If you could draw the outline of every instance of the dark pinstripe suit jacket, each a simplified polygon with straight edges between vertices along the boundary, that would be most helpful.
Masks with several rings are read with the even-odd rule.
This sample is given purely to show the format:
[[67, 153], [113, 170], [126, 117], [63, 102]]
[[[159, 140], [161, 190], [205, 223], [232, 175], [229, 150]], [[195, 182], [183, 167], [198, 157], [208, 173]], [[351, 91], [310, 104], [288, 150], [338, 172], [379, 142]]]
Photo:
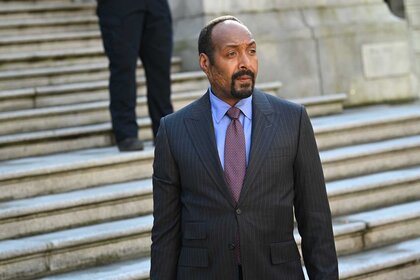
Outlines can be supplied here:
[[237, 279], [238, 269], [232, 245], [235, 239], [236, 228], [239, 228], [241, 255], [244, 278], [248, 280], [295, 279], [304, 279], [299, 252], [293, 237], [294, 221], [293, 217], [294, 211], [302, 239], [303, 257], [310, 279], [338, 279], [337, 261], [332, 231], [331, 218], [325, 187], [322, 169], [310, 121], [303, 107], [255, 90], [253, 96], [252, 140], [249, 163], [243, 187], [237, 207], [233, 203], [225, 181], [216, 146], [209, 99], [209, 93], [183, 109], [162, 119], [156, 143], [153, 180], [154, 202], [154, 224], [152, 232], [151, 279], [156, 280], [178, 279], [187, 280], [224, 280]]

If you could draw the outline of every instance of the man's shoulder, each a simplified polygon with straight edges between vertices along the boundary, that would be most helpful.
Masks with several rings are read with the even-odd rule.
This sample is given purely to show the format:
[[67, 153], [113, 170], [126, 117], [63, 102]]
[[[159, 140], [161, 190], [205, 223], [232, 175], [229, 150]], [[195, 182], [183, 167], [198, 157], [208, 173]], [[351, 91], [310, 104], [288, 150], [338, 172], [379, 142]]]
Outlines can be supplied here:
[[264, 104], [266, 100], [273, 108], [275, 112], [279, 112], [284, 110], [300, 112], [302, 111], [303, 107], [301, 104], [295, 103], [286, 99], [258, 90], [256, 90], [254, 96], [257, 102]]
[[182, 108], [169, 115], [165, 116], [165, 121], [172, 122], [177, 122], [183, 120], [183, 119], [191, 117], [197, 113], [198, 111], [206, 109], [207, 107], [210, 108], [209, 101], [208, 93], [205, 93], [205, 94], [196, 100]]

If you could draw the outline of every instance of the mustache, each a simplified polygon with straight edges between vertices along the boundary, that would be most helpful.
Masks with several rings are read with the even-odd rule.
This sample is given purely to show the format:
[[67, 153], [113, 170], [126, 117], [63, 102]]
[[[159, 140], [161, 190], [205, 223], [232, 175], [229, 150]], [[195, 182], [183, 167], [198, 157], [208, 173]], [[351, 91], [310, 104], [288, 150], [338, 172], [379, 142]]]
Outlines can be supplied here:
[[253, 81], [255, 78], [255, 73], [250, 70], [241, 70], [237, 72], [232, 75], [232, 81], [242, 76], [250, 76]]

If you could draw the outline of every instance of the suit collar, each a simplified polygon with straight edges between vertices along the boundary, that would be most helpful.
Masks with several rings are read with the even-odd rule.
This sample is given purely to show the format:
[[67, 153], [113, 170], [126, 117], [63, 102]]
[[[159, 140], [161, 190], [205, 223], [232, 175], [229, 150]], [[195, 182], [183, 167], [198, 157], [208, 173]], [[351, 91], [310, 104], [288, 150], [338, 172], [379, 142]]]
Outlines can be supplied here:
[[192, 140], [193, 145], [205, 168], [213, 180], [215, 185], [232, 206], [234, 206], [230, 192], [224, 178], [223, 171], [218, 154], [215, 137], [209, 97], [209, 93], [207, 90], [207, 93], [197, 100], [192, 107], [191, 113], [184, 120], [188, 133]]
[[[233, 207], [235, 206], [232, 200], [230, 192], [224, 178], [223, 170], [218, 156], [211, 112], [209, 93], [207, 90], [207, 93], [197, 100], [191, 110], [191, 113], [184, 119], [186, 127], [195, 149], [207, 171], [217, 187]], [[269, 150], [275, 131], [273, 128], [273, 115], [274, 111], [265, 94], [255, 89], [253, 95], [252, 101], [253, 105], [253, 113], [250, 158], [243, 188], [240, 195], [239, 204], [245, 199], [250, 189], [261, 168]]]
[[254, 90], [253, 97], [253, 116], [252, 127], [251, 146], [249, 163], [239, 201], [239, 204], [245, 199], [248, 193], [253, 186], [253, 183], [263, 165], [264, 161], [268, 154], [275, 131], [273, 124], [273, 120], [274, 110], [266, 95], [257, 90]]

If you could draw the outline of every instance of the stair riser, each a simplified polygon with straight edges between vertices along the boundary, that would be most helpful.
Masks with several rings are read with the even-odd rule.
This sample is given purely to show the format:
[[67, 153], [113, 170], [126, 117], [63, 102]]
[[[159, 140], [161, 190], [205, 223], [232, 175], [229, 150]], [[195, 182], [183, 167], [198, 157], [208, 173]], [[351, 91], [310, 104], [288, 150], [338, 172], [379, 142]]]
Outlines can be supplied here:
[[383, 245], [390, 244], [405, 240], [412, 238], [416, 238], [420, 237], [420, 231], [419, 233], [420, 223], [420, 217], [412, 219], [402, 221], [391, 224], [387, 224], [382, 226], [373, 226], [372, 228], [368, 228], [367, 232], [364, 235], [364, 243], [366, 249], [375, 248]]
[[[105, 100], [109, 100], [109, 95], [107, 87], [100, 87], [90, 90], [77, 90], [65, 92], [57, 92], [41, 93], [13, 98], [14, 97], [0, 99], [0, 107], [3, 112], [8, 111], [28, 109], [48, 107], [54, 106], [67, 105]], [[177, 92], [186, 92], [199, 89], [203, 89], [203, 95], [208, 85], [207, 81], [204, 77], [200, 79], [195, 79], [172, 82], [172, 91], [174, 95]], [[138, 84], [137, 92], [139, 96], [146, 96], [146, 85], [142, 82]]]
[[[57, 56], [46, 56], [29, 58], [25, 58], [10, 60], [5, 60], [1, 61], [0, 66], [0, 70], [7, 70], [26, 69], [31, 68], [54, 67], [65, 66], [79, 64], [86, 64], [101, 63], [106, 61], [105, 55], [100, 52], [90, 53], [73, 55]], [[15, 85], [12, 80], [8, 82], [9, 86]], [[29, 85], [24, 84], [23, 87], [27, 87]]]
[[46, 212], [33, 215], [9, 219], [0, 222], [0, 226], [2, 230], [0, 233], [0, 239], [7, 239], [50, 232], [59, 230], [104, 222], [111, 220], [121, 219], [144, 215], [152, 213], [153, 209], [152, 194], [145, 195], [140, 195], [114, 201], [99, 203], [66, 209], [55, 209], [53, 213]]
[[363, 235], [362, 231], [359, 231], [354, 233], [348, 234], [341, 236], [335, 236], [334, 241], [335, 241], [336, 251], [338, 256], [348, 255], [349, 254], [362, 251], [364, 248], [363, 239]]
[[[64, 113], [38, 116], [32, 116], [28, 117], [2, 121], [0, 121], [0, 135], [14, 134], [18, 133], [39, 131], [43, 131], [51, 129], [56, 129], [68, 127], [73, 127], [83, 125], [89, 125], [110, 122], [110, 115], [108, 106], [104, 106], [95, 110], [77, 112], [77, 111]], [[191, 98], [187, 98], [180, 99], [175, 97], [172, 102], [175, 110], [178, 110], [183, 107], [192, 102], [196, 99], [196, 96], [191, 96]], [[145, 98], [140, 100], [136, 109], [137, 115], [140, 118], [144, 118], [148, 117], [148, 110]], [[110, 133], [109, 129], [106, 133]]]
[[87, 148], [103, 147], [113, 145], [113, 140], [110, 131], [102, 133], [98, 133], [94, 135], [90, 134], [86, 135], [82, 138], [75, 138], [74, 136], [58, 138], [47, 138], [39, 140], [33, 140], [29, 142], [22, 141], [9, 146], [10, 145], [2, 145], [0, 148], [0, 160], [12, 159], [24, 157], [42, 155], [60, 152], [72, 151]]
[[[140, 179], [150, 178], [152, 174], [152, 157], [148, 158], [102, 166], [100, 165], [95, 167], [78, 169], [66, 172], [47, 172], [47, 174], [42, 174], [38, 176], [32, 176], [20, 178], [4, 180], [0, 181], [0, 201], [30, 197], [55, 193], [59, 193], [91, 187]], [[118, 153], [117, 148], [114, 153]]]
[[14, 35], [19, 34], [24, 35], [45, 34], [57, 32], [70, 32], [75, 31], [98, 30], [98, 24], [96, 19], [95, 19], [86, 18], [85, 21], [69, 23], [65, 23], [61, 24], [62, 23], [34, 24], [23, 24], [16, 26], [15, 25], [11, 26], [0, 26], [0, 36], [5, 35]]
[[370, 210], [377, 208], [389, 206], [400, 203], [418, 200], [420, 199], [420, 181], [414, 181], [401, 184], [384, 187], [366, 191], [355, 191], [349, 194], [345, 195], [329, 196], [329, 201], [332, 214], [336, 216], [359, 212]]
[[149, 233], [134, 235], [114, 240], [106, 240], [102, 242], [96, 242], [82, 246], [59, 249], [52, 248], [49, 253], [35, 256], [27, 256], [24, 258], [11, 260], [9, 263], [0, 263], [0, 267], [4, 268], [0, 275], [1, 280], [17, 279], [21, 279], [33, 277], [38, 277], [61, 272], [72, 269], [82, 268], [87, 266], [91, 266], [105, 264], [123, 259], [129, 257], [141, 257], [149, 254], [151, 242]]
[[306, 107], [307, 113], [311, 116], [319, 116], [330, 115], [340, 113], [343, 111], [343, 104], [340, 100], [339, 102], [327, 103], [321, 105], [315, 106], [310, 106]]
[[358, 128], [351, 128], [343, 130], [337, 130], [329, 132], [318, 132], [315, 126], [315, 132], [317, 136], [317, 140], [318, 148], [321, 150], [337, 147], [379, 141], [386, 139], [408, 136], [420, 134], [420, 116], [393, 122], [388, 122], [384, 124], [376, 124]]
[[22, 52], [31, 51], [41, 51], [63, 49], [68, 48], [72, 49], [73, 48], [81, 49], [79, 48], [86, 48], [102, 46], [102, 42], [99, 36], [92, 36], [81, 38], [56, 39], [52, 39], [44, 41], [35, 42], [24, 42], [8, 43], [4, 43], [0, 42], [0, 53]]
[[394, 279], [415, 280], [419, 280], [418, 275], [420, 275], [420, 262], [412, 262], [399, 266], [397, 266], [382, 270], [371, 273], [362, 274], [358, 276], [354, 277], [343, 277], [342, 278], [340, 274], [340, 280], [389, 280]]
[[4, 20], [14, 20], [19, 19], [26, 20], [24, 19], [43, 18], [62, 18], [76, 16], [90, 16], [95, 15], [95, 11], [91, 8], [81, 7], [76, 7], [74, 4], [74, 7], [60, 9], [44, 10], [30, 10], [16, 11], [18, 10], [8, 12], [0, 11], [0, 17]]
[[371, 154], [367, 156], [337, 161], [328, 161], [330, 162], [323, 161], [323, 168], [326, 181], [330, 181], [369, 174], [382, 171], [407, 167], [420, 164], [420, 146], [416, 146], [399, 151], [393, 151], [376, 154]]
[[[19, 75], [12, 77], [0, 77], [0, 86], [1, 90], [14, 89], [36, 87], [52, 85], [67, 84], [81, 82], [86, 82], [98, 80], [107, 80], [109, 77], [109, 71], [107, 67], [107, 60], [104, 55], [102, 59], [98, 57], [94, 58], [95, 62], [103, 64], [103, 67], [97, 67], [89, 69], [84, 69], [73, 71], [58, 72], [45, 74], [19, 76]], [[145, 74], [143, 68], [140, 64], [136, 71], [138, 79], [142, 78]], [[173, 73], [180, 71], [180, 63], [173, 63], [171, 69]]]
[[[105, 100], [109, 100], [109, 95], [107, 87], [97, 87], [92, 89], [79, 90], [75, 90], [63, 92], [46, 92], [41, 89], [39, 89], [37, 94], [33, 93], [25, 96], [21, 96], [13, 97], [11, 96], [0, 99], [0, 108], [4, 111], [8, 111], [56, 106], [98, 101]], [[171, 89], [173, 93], [180, 92], [185, 92], [193, 90], [202, 89], [204, 94], [208, 86], [208, 81], [204, 76], [199, 78], [192, 78], [190, 79], [173, 81]], [[137, 91], [139, 96], [144, 96], [146, 93], [146, 86], [144, 81], [139, 81]]]
[[[403, 168], [420, 164], [420, 147], [410, 149], [398, 152], [398, 151], [386, 154], [373, 155], [348, 161], [329, 163], [323, 163], [324, 167], [324, 173], [327, 181], [349, 177], [356, 176], [398, 168]], [[89, 137], [64, 139], [52, 139], [49, 141], [44, 140], [39, 142], [22, 143], [18, 145], [2, 147], [0, 150], [0, 159], [7, 159], [46, 154], [62, 151], [70, 151], [95, 146], [108, 146], [112, 144], [111, 134], [107, 134], [101, 135], [98, 133]], [[141, 139], [152, 139], [151, 129], [146, 129], [143, 128], [139, 130]], [[0, 200], [2, 200], [2, 194], [10, 194], [10, 198], [24, 194], [18, 191], [17, 194], [13, 189], [0, 193]], [[23, 196], [32, 196], [36, 194], [26, 194]], [[103, 183], [113, 183], [105, 181]], [[147, 176], [152, 175], [149, 172]], [[63, 184], [64, 180], [59, 183]]]

